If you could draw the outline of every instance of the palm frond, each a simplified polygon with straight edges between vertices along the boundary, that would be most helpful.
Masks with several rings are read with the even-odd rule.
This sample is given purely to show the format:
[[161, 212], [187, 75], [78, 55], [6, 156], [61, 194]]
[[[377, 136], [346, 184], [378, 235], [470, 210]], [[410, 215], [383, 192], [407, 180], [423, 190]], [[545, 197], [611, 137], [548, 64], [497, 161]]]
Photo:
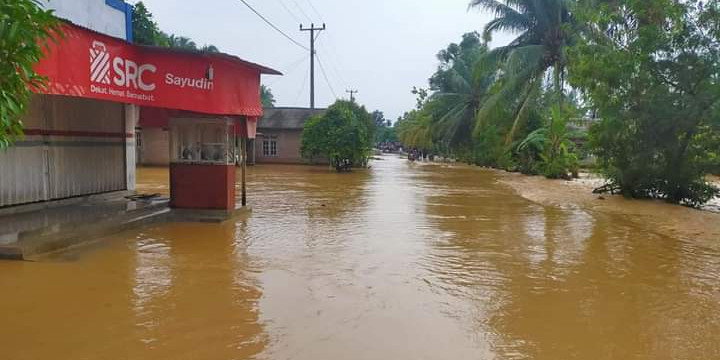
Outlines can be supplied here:
[[[516, 129], [520, 121], [525, 114], [523, 110], [528, 98], [526, 94], [530, 94], [530, 89], [539, 86], [542, 75], [545, 69], [537, 59], [537, 55], [542, 46], [531, 46], [511, 51], [504, 68], [499, 87], [484, 103], [478, 112], [476, 121], [475, 134], [479, 134], [483, 120], [489, 118], [496, 118], [509, 108], [511, 108], [513, 129]], [[514, 137], [514, 130], [510, 130], [509, 138]]]
[[526, 31], [531, 27], [531, 21], [525, 16], [520, 14], [514, 15], [508, 15], [501, 17], [497, 17], [486, 24], [486, 25], [483, 31], [483, 36], [486, 40], [490, 40], [492, 33], [500, 31], [506, 32], [519, 33]]
[[513, 49], [509, 54], [504, 69], [506, 74], [510, 76], [514, 76], [518, 74], [525, 73], [529, 68], [533, 74], [538, 75], [544, 70], [544, 64], [543, 62], [546, 49], [544, 45], [529, 45]]
[[471, 0], [468, 8], [479, 8], [491, 11], [497, 17], [502, 17], [508, 15], [506, 14], [514, 13], [518, 15], [522, 14], [516, 9], [500, 1], [496, 0]]
[[511, 128], [507, 135], [506, 140], [506, 146], [511, 144], [519, 127], [521, 122], [527, 119], [528, 114], [531, 106], [530, 105], [536, 98], [538, 95], [538, 91], [539, 87], [537, 83], [538, 82], [537, 78], [534, 82], [528, 83], [521, 95], [522, 102], [521, 106], [514, 117], [513, 123]]

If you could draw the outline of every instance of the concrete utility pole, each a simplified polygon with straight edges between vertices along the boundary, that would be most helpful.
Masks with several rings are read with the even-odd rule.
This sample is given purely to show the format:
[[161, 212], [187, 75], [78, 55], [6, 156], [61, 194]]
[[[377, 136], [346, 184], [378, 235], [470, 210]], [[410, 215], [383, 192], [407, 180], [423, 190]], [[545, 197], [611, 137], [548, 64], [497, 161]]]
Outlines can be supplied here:
[[350, 98], [351, 102], [355, 102], [354, 94], [360, 93], [359, 92], [358, 90], [354, 90], [350, 89], [345, 91], [350, 94]]
[[314, 65], [315, 51], [315, 31], [322, 31], [326, 30], [326, 25], [323, 23], [322, 27], [315, 28], [314, 22], [310, 24], [312, 25], [308, 28], [304, 28], [302, 24], [300, 26], [300, 31], [310, 31], [310, 47], [311, 57], [310, 80], [310, 108], [313, 109], [315, 108], [315, 95], [314, 97], [315, 89]]

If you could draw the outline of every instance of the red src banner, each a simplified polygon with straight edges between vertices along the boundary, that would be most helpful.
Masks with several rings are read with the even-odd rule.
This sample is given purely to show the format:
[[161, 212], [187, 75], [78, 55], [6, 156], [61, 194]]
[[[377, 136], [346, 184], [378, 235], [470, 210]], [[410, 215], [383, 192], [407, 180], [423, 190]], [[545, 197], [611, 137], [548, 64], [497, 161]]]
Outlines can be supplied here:
[[67, 23], [63, 28], [64, 36], [51, 46], [44, 59], [36, 65], [37, 72], [49, 78], [48, 88], [43, 93], [89, 98], [217, 115], [262, 116], [262, 108], [259, 91], [261, 74], [281, 74], [274, 70], [257, 65], [226, 54], [210, 53], [164, 48], [132, 45], [122, 40], [107, 36]]

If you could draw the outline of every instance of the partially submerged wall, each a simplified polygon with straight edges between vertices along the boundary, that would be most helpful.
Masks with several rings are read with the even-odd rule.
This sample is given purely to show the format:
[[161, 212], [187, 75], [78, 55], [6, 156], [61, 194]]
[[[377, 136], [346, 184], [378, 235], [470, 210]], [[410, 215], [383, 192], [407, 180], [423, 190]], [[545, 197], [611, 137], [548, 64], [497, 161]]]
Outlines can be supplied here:
[[0, 207], [52, 200], [115, 191], [126, 190], [128, 179], [126, 164], [128, 160], [125, 148], [133, 145], [132, 135], [125, 132], [126, 107], [122, 104], [87, 99], [55, 96], [38, 95], [33, 97], [28, 113], [23, 119], [26, 136], [10, 148], [0, 153]]
[[142, 165], [165, 166], [169, 165], [169, 155], [170, 151], [169, 144], [169, 131], [163, 128], [158, 128], [146, 127], [141, 130], [142, 145], [140, 148], [139, 158], [140, 158], [138, 163]]

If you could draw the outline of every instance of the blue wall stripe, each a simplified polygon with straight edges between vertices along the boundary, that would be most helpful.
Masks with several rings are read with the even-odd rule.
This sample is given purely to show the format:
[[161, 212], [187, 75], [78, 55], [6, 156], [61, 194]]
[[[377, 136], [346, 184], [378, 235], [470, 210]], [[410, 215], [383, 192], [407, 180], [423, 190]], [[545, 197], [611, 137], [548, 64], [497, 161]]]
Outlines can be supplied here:
[[106, 5], [123, 12], [125, 14], [126, 28], [126, 37], [127, 41], [131, 42], [133, 41], [132, 20], [132, 7], [130, 4], [126, 3], [122, 0], [105, 0]]

